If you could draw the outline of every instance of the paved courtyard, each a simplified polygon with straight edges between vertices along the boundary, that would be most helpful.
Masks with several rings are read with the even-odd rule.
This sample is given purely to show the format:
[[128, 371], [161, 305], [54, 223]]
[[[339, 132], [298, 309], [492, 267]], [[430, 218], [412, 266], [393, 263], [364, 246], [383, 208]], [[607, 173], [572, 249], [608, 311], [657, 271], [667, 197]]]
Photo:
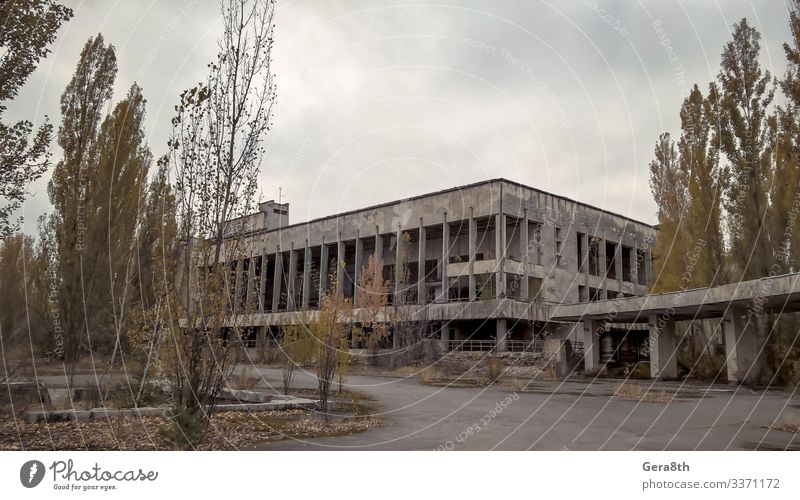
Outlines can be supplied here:
[[[349, 376], [346, 387], [373, 397], [374, 413], [385, 420], [385, 426], [364, 433], [303, 441], [287, 440], [267, 444], [256, 448], [268, 450], [431, 450], [439, 448], [466, 450], [718, 450], [788, 449], [800, 450], [800, 435], [768, 428], [785, 411], [800, 416], [800, 397], [790, 391], [753, 392], [747, 389], [724, 386], [683, 385], [678, 400], [667, 403], [633, 401], [611, 396], [617, 381], [595, 381], [537, 382], [526, 392], [513, 392], [508, 388], [497, 386], [474, 388], [433, 387], [419, 384], [416, 377], [402, 379], [365, 376]], [[316, 387], [316, 380], [311, 373], [297, 371], [295, 386]], [[280, 387], [280, 370], [261, 368], [260, 372], [270, 384]], [[660, 383], [656, 388], [673, 389], [681, 384]]]

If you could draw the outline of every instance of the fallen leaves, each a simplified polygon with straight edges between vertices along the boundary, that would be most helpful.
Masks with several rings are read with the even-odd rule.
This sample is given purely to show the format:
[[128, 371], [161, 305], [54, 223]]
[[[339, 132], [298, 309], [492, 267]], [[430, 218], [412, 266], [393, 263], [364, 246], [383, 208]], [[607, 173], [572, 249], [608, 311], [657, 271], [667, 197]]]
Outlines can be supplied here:
[[[176, 448], [168, 437], [171, 422], [163, 417], [114, 417], [98, 420], [75, 422], [59, 422], [30, 424], [24, 421], [6, 417], [0, 419], [0, 450], [170, 450]], [[196, 448], [202, 450], [234, 450], [252, 447], [260, 443], [289, 438], [308, 438], [361, 432], [381, 424], [380, 420], [373, 417], [342, 415], [333, 416], [327, 427], [318, 414], [305, 410], [280, 411], [252, 413], [242, 412], [222, 412], [213, 414], [205, 440]]]

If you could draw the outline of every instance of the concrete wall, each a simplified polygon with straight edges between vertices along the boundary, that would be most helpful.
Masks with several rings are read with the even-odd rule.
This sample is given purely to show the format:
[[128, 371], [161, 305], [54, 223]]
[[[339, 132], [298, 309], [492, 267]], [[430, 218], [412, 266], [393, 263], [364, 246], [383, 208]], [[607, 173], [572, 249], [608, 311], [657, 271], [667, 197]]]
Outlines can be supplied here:
[[[518, 286], [528, 278], [541, 280], [542, 293], [538, 300], [545, 303], [576, 303], [581, 300], [579, 287], [605, 288], [609, 297], [624, 289], [629, 293], [643, 294], [647, 287], [627, 282], [620, 269], [615, 279], [579, 272], [578, 233], [596, 236], [602, 240], [648, 250], [656, 231], [650, 226], [573, 201], [503, 180], [495, 180], [390, 203], [294, 225], [253, 232], [246, 240], [246, 258], [281, 252], [284, 258], [282, 283], [275, 284], [276, 276], [266, 276], [266, 287], [249, 287], [262, 293], [267, 287], [281, 294], [287, 294], [287, 280], [293, 271], [296, 278], [304, 273], [303, 266], [295, 263], [302, 261], [307, 246], [318, 256], [322, 244], [327, 249], [329, 260], [339, 247], [347, 250], [346, 278], [356, 282], [358, 271], [355, 261], [356, 238], [372, 247], [376, 233], [382, 237], [382, 257], [385, 265], [394, 265], [397, 235], [405, 230], [412, 234], [409, 261], [417, 271], [420, 226], [426, 229], [424, 259], [442, 261], [442, 227], [449, 227], [449, 257], [468, 256], [470, 248], [469, 219], [476, 220], [475, 250], [482, 260], [449, 264], [446, 269], [449, 278], [468, 275], [470, 267], [479, 285], [489, 280], [490, 294], [476, 292], [476, 299], [502, 298], [511, 281]], [[440, 283], [426, 285], [440, 297], [442, 288]], [[359, 265], [365, 265], [369, 256], [359, 253]], [[527, 227], [527, 241], [534, 242], [524, 246], [523, 227]], [[265, 304], [265, 313], [273, 312], [270, 304]], [[277, 302], [281, 311], [286, 301], [282, 299]], [[460, 225], [466, 234], [455, 234]], [[509, 280], [510, 275], [520, 276], [517, 280]], [[503, 274], [496, 275], [497, 269], [503, 269]], [[272, 323], [261, 319], [260, 324]], [[442, 274], [437, 265], [437, 276]]]

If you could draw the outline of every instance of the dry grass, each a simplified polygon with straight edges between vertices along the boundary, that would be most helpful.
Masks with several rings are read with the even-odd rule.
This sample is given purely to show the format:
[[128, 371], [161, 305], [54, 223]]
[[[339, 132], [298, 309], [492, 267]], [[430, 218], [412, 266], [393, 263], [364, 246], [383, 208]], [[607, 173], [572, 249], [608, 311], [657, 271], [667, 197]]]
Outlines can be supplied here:
[[421, 369], [418, 365], [408, 365], [407, 366], [403, 366], [396, 369], [392, 371], [392, 375], [393, 374], [399, 377], [406, 378], [416, 376], [418, 375]]
[[614, 389], [613, 395], [621, 398], [638, 401], [660, 403], [670, 403], [674, 398], [676, 394], [661, 390], [653, 389], [641, 384], [628, 382], [624, 382], [617, 385]]
[[505, 371], [505, 365], [499, 358], [490, 355], [483, 360], [483, 364], [486, 370], [486, 384], [490, 385], [498, 381]]
[[[164, 417], [112, 417], [108, 419], [76, 422], [41, 423], [31, 424], [9, 418], [0, 418], [0, 450], [170, 450], [176, 447], [168, 437], [171, 423]], [[380, 425], [380, 419], [364, 416], [335, 419], [327, 426], [311, 412], [300, 410], [252, 413], [242, 412], [221, 412], [213, 415], [208, 433], [197, 449], [202, 450], [233, 450], [251, 447], [257, 444], [288, 438], [306, 438], [360, 432]]]
[[446, 379], [446, 374], [440, 369], [434, 366], [428, 366], [418, 371], [419, 383], [428, 385], [438, 383]]
[[524, 392], [529, 390], [532, 380], [524, 379], [517, 377], [513, 377], [510, 382], [510, 386], [514, 392]]
[[784, 412], [774, 424], [773, 423], [772, 429], [795, 433], [800, 432], [800, 414], [792, 412]]

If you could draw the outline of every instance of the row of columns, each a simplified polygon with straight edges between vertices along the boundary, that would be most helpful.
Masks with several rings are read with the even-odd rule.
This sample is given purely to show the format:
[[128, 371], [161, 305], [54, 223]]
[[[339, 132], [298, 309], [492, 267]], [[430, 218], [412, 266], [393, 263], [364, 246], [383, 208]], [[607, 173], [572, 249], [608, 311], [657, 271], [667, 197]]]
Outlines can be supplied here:
[[[253, 295], [258, 294], [258, 311], [279, 311], [280, 293], [283, 287], [284, 267], [283, 252], [279, 245], [277, 249], [272, 283], [273, 289], [271, 304], [264, 304], [268, 255], [252, 257], [248, 265], [248, 289], [245, 293], [247, 308], [251, 308]], [[293, 303], [296, 292], [295, 287], [298, 268], [298, 251], [304, 251], [304, 264], [300, 307], [308, 307], [311, 288], [310, 266], [312, 259], [312, 250], [307, 241], [304, 250], [295, 250], [293, 242], [290, 246], [286, 288], [288, 297], [287, 309], [294, 310], [299, 306]], [[504, 296], [507, 283], [504, 269], [507, 258], [506, 230], [508, 217], [503, 214], [495, 214], [495, 252], [496, 256], [495, 279], [496, 297]], [[525, 209], [524, 217], [519, 220], [518, 226], [520, 231], [519, 246], [524, 265], [520, 291], [523, 297], [528, 297], [530, 272], [528, 265], [539, 250], [535, 247], [532, 252], [529, 243], [529, 226], [528, 211]], [[475, 264], [477, 251], [477, 224], [473, 208], [470, 208], [468, 219], [468, 251], [469, 255], [468, 272], [469, 301], [477, 300]], [[438, 299], [446, 302], [449, 285], [448, 271], [450, 243], [450, 223], [445, 212], [442, 221], [442, 254], [440, 259], [442, 296]], [[425, 259], [427, 246], [426, 229], [420, 217], [419, 228], [417, 273], [418, 277], [417, 292], [419, 303], [426, 302]], [[320, 246], [319, 293], [323, 294], [329, 288], [329, 248], [331, 244], [323, 241]], [[355, 252], [355, 269], [354, 282], [358, 283], [364, 264], [364, 239], [357, 233]], [[340, 283], [344, 278], [345, 269], [343, 263], [345, 242], [337, 238], [337, 267], [334, 273]], [[236, 269], [236, 297], [242, 297], [241, 283], [244, 261], [239, 260]], [[375, 253], [377, 258], [383, 259], [383, 236], [375, 231]], [[402, 269], [395, 265], [395, 293], [403, 280]], [[397, 243], [395, 251], [399, 253], [402, 230], [398, 227], [396, 234]], [[255, 269], [258, 258], [261, 265], [261, 279], [256, 280]], [[357, 285], [354, 291], [354, 304], [359, 304]]]
[[[729, 383], [752, 383], [760, 377], [764, 363], [763, 355], [755, 329], [755, 318], [748, 314], [748, 309], [741, 307], [729, 307], [720, 323], [724, 340], [726, 360], [726, 375]], [[648, 317], [648, 331], [650, 366], [651, 378], [668, 380], [678, 378], [677, 361], [677, 353], [680, 340], [677, 338], [675, 320], [664, 315], [652, 314]], [[603, 319], [587, 319], [583, 321], [584, 329], [584, 369], [586, 373], [593, 374], [601, 371], [600, 354], [600, 338], [604, 330]]]
[[[649, 282], [651, 262], [646, 253], [641, 270], [638, 257], [639, 253], [639, 247], [635, 239], [634, 245], [631, 249], [631, 255], [630, 276], [624, 276], [624, 267], [622, 251], [623, 245], [621, 241], [615, 243], [614, 265], [619, 294], [623, 289], [623, 282], [627, 279], [635, 285], [639, 283], [639, 272], [645, 273], [645, 284]], [[603, 230], [599, 236], [593, 236], [598, 240], [598, 265], [597, 274], [602, 277], [601, 298], [612, 298], [606, 296], [607, 290], [607, 260], [605, 231]], [[584, 286], [589, 287], [589, 266], [590, 244], [588, 230], [580, 234], [583, 254], [578, 265], [578, 271], [584, 273]]]

